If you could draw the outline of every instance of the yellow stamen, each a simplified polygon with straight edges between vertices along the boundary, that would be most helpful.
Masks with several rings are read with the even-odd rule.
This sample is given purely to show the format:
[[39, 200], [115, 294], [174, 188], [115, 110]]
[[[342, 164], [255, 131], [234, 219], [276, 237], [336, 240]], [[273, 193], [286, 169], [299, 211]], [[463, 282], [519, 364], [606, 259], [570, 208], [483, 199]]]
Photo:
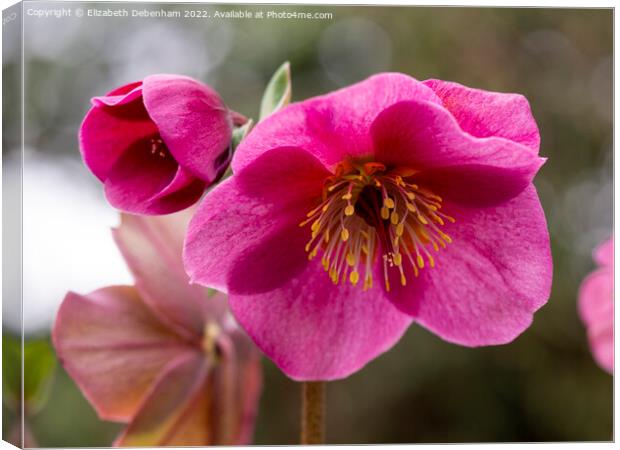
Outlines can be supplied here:
[[384, 207], [381, 208], [380, 212], [382, 219], [387, 220], [390, 216], [390, 214], [388, 208], [384, 206]]
[[352, 267], [355, 266], [356, 261], [355, 257], [352, 253], [348, 253], [346, 257], [347, 264]]
[[359, 279], [359, 273], [356, 271], [352, 271], [350, 274], [349, 279], [351, 283], [351, 284], [355, 286], [358, 283]]

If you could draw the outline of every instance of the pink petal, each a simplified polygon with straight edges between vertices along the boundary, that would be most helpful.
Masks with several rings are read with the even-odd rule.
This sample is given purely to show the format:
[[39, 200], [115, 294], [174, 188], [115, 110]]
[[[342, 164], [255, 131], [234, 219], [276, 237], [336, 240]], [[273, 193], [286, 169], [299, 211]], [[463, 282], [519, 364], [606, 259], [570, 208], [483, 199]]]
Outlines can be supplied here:
[[580, 287], [578, 305], [580, 317], [586, 326], [591, 349], [594, 357], [598, 364], [609, 373], [613, 373], [614, 357], [614, 341], [613, 335], [614, 321], [613, 288], [613, 269], [606, 267], [592, 273], [585, 279]]
[[478, 139], [462, 131], [450, 113], [442, 107], [430, 102], [406, 101], [393, 105], [380, 114], [372, 125], [372, 131], [378, 158], [383, 163], [406, 167], [423, 172], [416, 181], [452, 200], [478, 206], [486, 206], [499, 203], [513, 197], [527, 187], [544, 161], [526, 147], [503, 138], [490, 138]]
[[212, 401], [210, 409], [212, 413], [211, 422], [213, 429], [213, 439], [214, 443], [225, 445], [247, 445], [251, 443], [262, 384], [262, 373], [260, 353], [246, 334], [235, 325], [234, 329], [224, 332], [217, 340], [217, 344], [220, 355], [217, 366], [211, 373], [211, 381], [210, 385]]
[[594, 259], [596, 263], [602, 266], [613, 266], [614, 250], [614, 244], [613, 237], [611, 237], [594, 250]]
[[232, 134], [232, 120], [229, 112], [216, 92], [206, 85], [188, 77], [173, 75], [152, 75], [145, 78], [143, 88], [144, 102], [151, 118], [157, 125], [164, 141], [179, 164], [204, 181], [212, 182], [219, 176], [228, 162], [228, 151]]
[[59, 359], [103, 420], [127, 421], [135, 414], [143, 397], [158, 374], [170, 360], [180, 355], [193, 352], [192, 347], [160, 322], [142, 302], [136, 289], [132, 287], [118, 286], [101, 289], [84, 296], [70, 292], [65, 298], [58, 313], [53, 331], [53, 341]]
[[204, 183], [200, 180], [189, 175], [179, 167], [176, 161], [169, 155], [163, 158], [158, 155], [152, 155], [148, 137], [134, 142], [120, 155], [104, 180], [106, 197], [111, 205], [121, 210], [138, 214], [164, 214], [174, 212], [187, 207], [196, 202], [204, 192]]
[[261, 154], [276, 147], [299, 147], [309, 152], [325, 165], [329, 167], [348, 157], [356, 157], [372, 155], [373, 147], [369, 132], [370, 125], [381, 111], [387, 107], [402, 100], [417, 99], [440, 103], [439, 99], [432, 91], [414, 78], [398, 73], [384, 73], [369, 78], [361, 82], [328, 94], [290, 105], [265, 119], [258, 124], [236, 150], [232, 165], [235, 173], [250, 163]]
[[113, 231], [114, 237], [135, 279], [136, 285], [144, 301], [160, 319], [181, 334], [190, 338], [199, 338], [202, 334], [206, 317], [214, 319], [221, 317], [226, 309], [226, 299], [221, 297], [209, 298], [207, 289], [197, 285], [190, 285], [188, 277], [183, 267], [182, 258], [183, 241], [188, 223], [194, 212], [193, 208], [171, 215], [149, 217], [121, 214], [121, 226]]
[[521, 95], [515, 94], [493, 92], [470, 88], [453, 82], [432, 79], [422, 82], [433, 90], [441, 99], [445, 108], [455, 117], [462, 130], [476, 137], [480, 138], [496, 136], [505, 138], [522, 144], [538, 152], [540, 141], [539, 131], [526, 98]]
[[142, 80], [137, 82], [131, 83], [120, 87], [103, 96], [94, 97], [90, 100], [93, 106], [111, 106], [127, 104], [142, 96]]
[[170, 363], [155, 381], [141, 405], [139, 410], [127, 427], [114, 443], [115, 446], [201, 446], [213, 444], [210, 423], [211, 415], [209, 409], [210, 398], [207, 388], [207, 376], [210, 369], [207, 360], [199, 353], [179, 356]]
[[[134, 83], [113, 91], [106, 97], [99, 97], [92, 100], [94, 105], [88, 112], [81, 126], [79, 136], [80, 148], [85, 164], [101, 181], [105, 181], [110, 171], [120, 156], [132, 145], [136, 142], [157, 134], [158, 129], [148, 115], [140, 97], [135, 94], [141, 89], [138, 84]], [[133, 86], [134, 91], [123, 92]]]
[[552, 263], [546, 222], [535, 189], [532, 185], [510, 201], [494, 208], [468, 209], [446, 202], [445, 207], [456, 219], [456, 223], [441, 228], [452, 238], [452, 243], [434, 255], [436, 267], [422, 269], [418, 278], [411, 278], [404, 289], [395, 279], [391, 284], [394, 288], [388, 295], [400, 309], [414, 317], [417, 322], [449, 342], [470, 346], [502, 344], [512, 341], [530, 325], [534, 312], [546, 303], [550, 292], [552, 277]]
[[307, 265], [306, 270], [279, 288], [263, 294], [246, 296], [240, 295], [229, 295], [230, 306], [236, 318], [258, 346], [289, 377], [296, 380], [330, 380], [343, 378], [358, 370], [367, 363], [392, 347], [399, 339], [410, 323], [411, 318], [397, 310], [384, 296], [380, 288], [375, 287], [366, 291], [348, 284], [335, 287], [317, 260]]
[[193, 281], [222, 290], [241, 293], [264, 292], [275, 288], [302, 270], [307, 263], [307, 255], [304, 249], [309, 233], [299, 226], [320, 196], [325, 176], [329, 174], [316, 159], [300, 149], [282, 148], [265, 153], [245, 169], [207, 194], [190, 224], [185, 246], [184, 260], [186, 269]]

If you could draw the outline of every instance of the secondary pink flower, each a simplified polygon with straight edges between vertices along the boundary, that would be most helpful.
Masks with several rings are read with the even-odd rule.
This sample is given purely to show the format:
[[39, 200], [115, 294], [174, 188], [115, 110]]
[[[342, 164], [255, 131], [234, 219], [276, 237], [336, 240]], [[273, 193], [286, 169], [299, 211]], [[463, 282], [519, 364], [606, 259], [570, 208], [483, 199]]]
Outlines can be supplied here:
[[591, 350], [595, 360], [606, 372], [613, 373], [614, 359], [614, 346], [613, 327], [614, 323], [613, 286], [613, 238], [609, 238], [594, 251], [594, 259], [599, 267], [587, 276], [582, 283], [579, 291], [578, 308], [580, 316], [586, 327]]
[[289, 376], [296, 379], [333, 379], [347, 376], [395, 344], [413, 320], [450, 342], [471, 346], [509, 343], [530, 325], [534, 312], [549, 299], [552, 265], [546, 221], [532, 180], [544, 161], [538, 156], [539, 134], [527, 101], [520, 95], [486, 92], [439, 80], [418, 81], [405, 75], [388, 72], [324, 96], [292, 104], [259, 123], [239, 146], [232, 161], [234, 175], [208, 194], [190, 223], [184, 254], [186, 268], [194, 281], [227, 290], [233, 314], [258, 345]]
[[227, 308], [225, 295], [220, 293], [209, 297], [207, 289], [190, 284], [182, 266], [181, 253], [183, 237], [189, 218], [188, 211], [173, 215], [149, 218], [123, 215], [121, 226], [114, 231], [114, 236], [136, 280], [135, 286], [112, 286], [103, 288], [86, 295], [68, 293], [60, 308], [53, 331], [53, 341], [60, 360], [102, 419], [128, 423], [114, 445], [135, 446], [248, 444], [251, 438], [261, 383], [260, 355], [248, 337], [235, 323]]
[[107, 200], [118, 209], [139, 214], [165, 214], [183, 209], [197, 201], [208, 186], [219, 178], [229, 164], [232, 129], [231, 114], [215, 91], [205, 84], [185, 76], [171, 75], [152, 75], [139, 82], [131, 83], [116, 89], [104, 96], [92, 98], [92, 107], [83, 121], [79, 136], [81, 152], [85, 163], [104, 185]]

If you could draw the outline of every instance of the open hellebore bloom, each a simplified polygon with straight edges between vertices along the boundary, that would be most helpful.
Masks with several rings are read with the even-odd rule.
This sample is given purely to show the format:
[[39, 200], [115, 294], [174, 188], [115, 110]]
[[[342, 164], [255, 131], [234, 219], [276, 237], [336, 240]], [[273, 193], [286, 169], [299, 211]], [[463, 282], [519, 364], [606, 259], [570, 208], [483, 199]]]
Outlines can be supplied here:
[[196, 202], [207, 187], [219, 178], [229, 164], [232, 127], [232, 115], [215, 91], [205, 84], [185, 76], [159, 74], [148, 76], [142, 81], [129, 84], [116, 89], [104, 96], [92, 98], [92, 106], [82, 124], [79, 136], [80, 148], [85, 164], [104, 185], [106, 196], [111, 205], [121, 210], [138, 214], [166, 214], [183, 209]]
[[606, 372], [613, 373], [614, 359], [614, 346], [613, 327], [614, 323], [613, 274], [613, 238], [609, 238], [594, 251], [594, 259], [599, 267], [585, 278], [580, 287], [578, 303], [579, 314], [586, 327], [591, 350], [595, 360]]
[[486, 92], [439, 80], [418, 81], [403, 74], [385, 73], [327, 95], [292, 104], [259, 123], [238, 148], [232, 162], [233, 176], [208, 194], [190, 224], [183, 257], [192, 280], [228, 291], [232, 313], [264, 352], [294, 379], [332, 379], [345, 377], [394, 345], [413, 320], [450, 342], [471, 346], [509, 343], [531, 324], [533, 313], [548, 300], [552, 268], [546, 221], [532, 180], [544, 161], [538, 156], [539, 134], [527, 101], [520, 95]]
[[86, 295], [68, 293], [60, 308], [53, 331], [53, 340], [59, 359], [102, 419], [128, 423], [114, 445], [136, 446], [248, 444], [251, 438], [261, 383], [260, 354], [248, 337], [235, 323], [227, 308], [225, 294], [218, 293], [208, 298], [207, 289], [189, 283], [181, 263], [182, 242], [189, 215], [183, 212], [171, 216], [151, 218], [123, 215], [121, 227], [114, 231], [114, 236], [136, 280], [135, 286], [112, 286], [103, 288]]

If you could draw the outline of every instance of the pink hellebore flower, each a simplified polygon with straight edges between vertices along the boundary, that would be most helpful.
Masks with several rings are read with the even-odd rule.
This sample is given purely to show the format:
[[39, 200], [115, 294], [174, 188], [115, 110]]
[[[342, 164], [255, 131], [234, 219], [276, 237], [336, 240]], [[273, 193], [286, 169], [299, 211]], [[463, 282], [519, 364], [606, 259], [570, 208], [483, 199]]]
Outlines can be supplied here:
[[580, 316], [586, 327], [591, 350], [596, 361], [604, 370], [613, 374], [614, 360], [614, 342], [613, 331], [614, 327], [613, 270], [613, 238], [609, 238], [594, 251], [594, 259], [599, 267], [587, 276], [582, 283], [579, 291], [578, 308]]
[[226, 107], [216, 92], [207, 85], [185, 76], [159, 74], [148, 76], [142, 81], [129, 84], [116, 89], [104, 96], [92, 98], [92, 106], [82, 124], [79, 137], [81, 151], [85, 164], [104, 185], [106, 196], [111, 205], [121, 210], [138, 214], [165, 214], [184, 209], [198, 200], [206, 188], [219, 178], [229, 164], [233, 114]]
[[448, 341], [469, 346], [509, 343], [531, 324], [533, 313], [548, 300], [552, 269], [547, 226], [532, 180], [544, 161], [538, 156], [539, 134], [526, 99], [520, 95], [486, 92], [439, 80], [418, 81], [403, 74], [385, 73], [329, 94], [294, 103], [260, 122], [238, 148], [232, 160], [233, 175], [206, 196], [189, 226], [183, 257], [191, 280], [228, 291], [232, 312], [256, 343], [288, 376], [299, 380], [344, 378], [395, 344], [413, 320]]
[[218, 293], [208, 298], [207, 289], [190, 284], [181, 264], [182, 241], [189, 217], [187, 211], [170, 216], [151, 218], [123, 215], [121, 226], [114, 231], [114, 236], [136, 280], [136, 286], [114, 286], [102, 288], [87, 295], [68, 293], [60, 308], [53, 331], [53, 340], [59, 359], [102, 419], [127, 423], [126, 427], [114, 443], [120, 446], [199, 446], [219, 444], [248, 444], [251, 438], [261, 383], [260, 354], [248, 337], [236, 324], [227, 309], [225, 294]]

